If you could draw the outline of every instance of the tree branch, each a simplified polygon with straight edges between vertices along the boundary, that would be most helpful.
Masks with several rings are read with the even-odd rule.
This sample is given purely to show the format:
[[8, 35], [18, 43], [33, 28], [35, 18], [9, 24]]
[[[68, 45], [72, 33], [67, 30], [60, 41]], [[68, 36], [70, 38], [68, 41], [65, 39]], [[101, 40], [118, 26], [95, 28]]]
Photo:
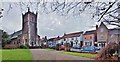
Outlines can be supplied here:
[[99, 22], [108, 11], [118, 0], [114, 0], [116, 1], [112, 3], [106, 10], [103, 14], [98, 21]]

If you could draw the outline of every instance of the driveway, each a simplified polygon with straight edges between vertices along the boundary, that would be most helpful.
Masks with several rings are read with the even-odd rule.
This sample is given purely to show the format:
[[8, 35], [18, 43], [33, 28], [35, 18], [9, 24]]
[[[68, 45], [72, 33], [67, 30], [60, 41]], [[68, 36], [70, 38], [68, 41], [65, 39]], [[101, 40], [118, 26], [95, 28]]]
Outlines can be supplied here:
[[30, 49], [32, 54], [33, 60], [94, 60], [92, 59], [81, 57], [70, 55], [60, 53], [61, 51], [52, 50], [40, 49]]

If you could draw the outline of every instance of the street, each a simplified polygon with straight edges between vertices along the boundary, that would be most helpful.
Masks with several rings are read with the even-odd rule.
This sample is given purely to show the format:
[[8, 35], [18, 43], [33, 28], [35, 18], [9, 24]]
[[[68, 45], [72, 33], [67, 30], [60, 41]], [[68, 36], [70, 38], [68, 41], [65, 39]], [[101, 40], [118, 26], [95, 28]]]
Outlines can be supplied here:
[[33, 60], [94, 60], [92, 59], [81, 57], [70, 55], [59, 53], [63, 51], [50, 50], [40, 49], [31, 49], [31, 53], [32, 53]]

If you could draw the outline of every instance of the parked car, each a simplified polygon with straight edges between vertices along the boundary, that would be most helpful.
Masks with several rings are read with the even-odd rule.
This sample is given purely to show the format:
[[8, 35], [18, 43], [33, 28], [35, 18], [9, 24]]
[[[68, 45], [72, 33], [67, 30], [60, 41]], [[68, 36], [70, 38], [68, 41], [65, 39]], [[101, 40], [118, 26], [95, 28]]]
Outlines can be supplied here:
[[56, 46], [56, 50], [65, 50], [65, 46], [60, 44], [57, 44]]
[[65, 46], [63, 45], [61, 45], [59, 49], [61, 50], [65, 50]]
[[70, 51], [79, 52], [81, 51], [81, 48], [80, 47], [76, 45], [76, 46], [70, 48]]
[[102, 47], [100, 46], [98, 47], [94, 47], [96, 48], [96, 52], [99, 52]]
[[81, 48], [81, 52], [96, 52], [96, 47], [94, 46], [83, 46], [85, 47]]

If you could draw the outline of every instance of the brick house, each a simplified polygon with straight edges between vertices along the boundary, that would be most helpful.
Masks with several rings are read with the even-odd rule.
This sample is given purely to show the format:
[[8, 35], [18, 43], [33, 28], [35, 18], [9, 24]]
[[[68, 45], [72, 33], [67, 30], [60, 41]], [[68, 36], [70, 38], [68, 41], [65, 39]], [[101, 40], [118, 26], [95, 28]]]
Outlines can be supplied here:
[[40, 44], [42, 48], [48, 47], [48, 40], [46, 35], [45, 37], [44, 37], [40, 40]]
[[49, 47], [55, 46], [54, 47], [58, 44], [62, 45], [60, 46], [65, 46], [66, 43], [69, 43], [70, 45], [70, 47], [75, 48], [81, 48], [83, 45], [83, 39], [82, 41], [83, 32], [77, 32], [73, 33], [65, 34], [61, 37], [58, 36], [58, 37], [48, 39], [48, 43]]
[[106, 25], [102, 22], [101, 23], [97, 31], [97, 43], [99, 47], [105, 47], [108, 43], [113, 42], [118, 44], [120, 41], [120, 28], [118, 28], [108, 29]]
[[86, 31], [83, 36], [83, 46], [96, 46], [96, 30], [92, 30], [90, 31]]
[[48, 47], [53, 48], [55, 48], [58, 43], [60, 43], [60, 39], [62, 39], [62, 37], [58, 37], [60, 36], [52, 38], [51, 38], [47, 40], [48, 42]]
[[109, 43], [110, 42], [114, 42], [118, 44], [120, 41], [120, 28], [115, 28], [113, 29], [109, 29], [108, 42]]
[[108, 37], [109, 31], [105, 24], [102, 22], [101, 23], [97, 31], [97, 41], [98, 47], [105, 47], [107, 45], [108, 41]]
[[62, 40], [60, 40], [64, 43], [62, 44], [67, 43], [71, 44], [70, 45], [70, 47], [77, 48], [81, 48], [83, 45], [83, 39], [82, 41], [83, 34], [83, 30], [82, 32], [78, 32], [66, 34], [64, 34]]

